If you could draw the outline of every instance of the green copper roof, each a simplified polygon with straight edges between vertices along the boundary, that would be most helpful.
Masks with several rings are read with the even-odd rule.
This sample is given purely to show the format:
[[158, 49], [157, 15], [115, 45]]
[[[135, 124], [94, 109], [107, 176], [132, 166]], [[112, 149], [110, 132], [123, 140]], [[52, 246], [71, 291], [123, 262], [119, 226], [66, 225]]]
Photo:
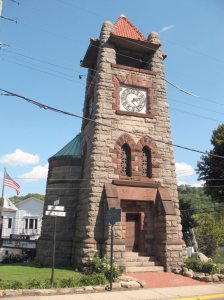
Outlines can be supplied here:
[[82, 156], [81, 139], [81, 133], [79, 133], [76, 137], [67, 144], [60, 150], [54, 155], [50, 158], [64, 157], [64, 156], [74, 157], [78, 158]]

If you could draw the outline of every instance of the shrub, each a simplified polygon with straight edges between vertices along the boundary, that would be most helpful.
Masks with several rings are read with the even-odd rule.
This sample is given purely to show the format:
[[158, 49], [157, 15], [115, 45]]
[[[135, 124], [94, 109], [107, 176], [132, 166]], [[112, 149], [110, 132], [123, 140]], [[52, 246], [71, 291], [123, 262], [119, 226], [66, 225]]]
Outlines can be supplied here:
[[[63, 288], [69, 288], [79, 286], [79, 279], [72, 277], [68, 277], [70, 278], [64, 278], [59, 280], [58, 282], [58, 287]], [[54, 288], [55, 286], [56, 288], [57, 284], [55, 285], [54, 283]]]
[[214, 263], [211, 259], [206, 262], [203, 262], [195, 258], [189, 258], [185, 260], [184, 265], [186, 267], [191, 269], [196, 272], [201, 272], [211, 274], [219, 273], [220, 270], [219, 269], [218, 265]]
[[22, 282], [16, 280], [10, 281], [8, 281], [0, 280], [0, 288], [1, 290], [8, 289], [20, 289], [24, 288], [24, 286]]
[[12, 254], [5, 255], [2, 260], [2, 264], [20, 263], [21, 262], [27, 261], [28, 257], [26, 254], [16, 254], [10, 253]]
[[[50, 281], [49, 279], [45, 280], [33, 279], [30, 280], [25, 283], [25, 288], [30, 289], [46, 289], [50, 288]], [[55, 283], [55, 288], [56, 286], [56, 281]]]
[[104, 274], [102, 274], [98, 273], [100, 274], [83, 275], [80, 279], [79, 284], [80, 286], [97, 285], [103, 285], [108, 283], [107, 279]]
[[[98, 251], [94, 255], [94, 256], [87, 264], [84, 269], [84, 273], [87, 274], [101, 273], [102, 274], [109, 280], [110, 278], [110, 263], [109, 258], [106, 257], [100, 258]], [[113, 282], [122, 272], [121, 268], [116, 264], [114, 262], [112, 271], [113, 273]]]

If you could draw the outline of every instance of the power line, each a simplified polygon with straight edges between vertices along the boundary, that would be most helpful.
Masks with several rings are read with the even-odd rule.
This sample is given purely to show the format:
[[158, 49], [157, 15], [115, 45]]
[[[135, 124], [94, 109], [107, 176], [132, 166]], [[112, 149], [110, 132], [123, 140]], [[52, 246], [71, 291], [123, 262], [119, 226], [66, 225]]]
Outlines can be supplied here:
[[208, 117], [198, 114], [194, 113], [179, 109], [179, 108], [172, 107], [169, 109], [177, 111], [181, 113], [191, 115], [195, 117], [204, 119], [213, 121], [217, 122], [221, 122], [221, 123], [224, 121]]
[[224, 115], [222, 111], [218, 111], [210, 109], [211, 108], [206, 108], [200, 105], [196, 105], [191, 103], [186, 102], [181, 99], [181, 101], [173, 98], [172, 96], [170, 99], [169, 97], [169, 101], [173, 102], [171, 101], [173, 101], [182, 105], [182, 104], [193, 107], [198, 108], [202, 110], [203, 110], [216, 113], [219, 114], [223, 115], [222, 116]]
[[[92, 122], [98, 125], [102, 125], [109, 128], [114, 129], [131, 134], [137, 135], [141, 135], [140, 134], [115, 127], [115, 126], [110, 125], [97, 121], [94, 120], [90, 118], [84, 117], [81, 116], [73, 113], [64, 111], [50, 106], [46, 104], [44, 104], [40, 102], [21, 95], [0, 88], [1, 91], [7, 93], [8, 95], [17, 97], [26, 101], [29, 103], [39, 107], [40, 108], [47, 110], [48, 109], [55, 112], [60, 113], [74, 117]], [[163, 143], [164, 144], [175, 147], [194, 152], [224, 159], [224, 156], [221, 156], [207, 152], [180, 145], [174, 144], [172, 142], [168, 142], [153, 138], [152, 140], [155, 142]]]
[[66, 66], [64, 66], [54, 63], [50, 62], [47, 60], [40, 59], [38, 58], [34, 58], [34, 57], [23, 54], [7, 49], [4, 50], [9, 53], [10, 53], [26, 58], [30, 60], [39, 62], [43, 64], [48, 64], [52, 66], [65, 69], [69, 70], [73, 70], [74, 72], [74, 68]]

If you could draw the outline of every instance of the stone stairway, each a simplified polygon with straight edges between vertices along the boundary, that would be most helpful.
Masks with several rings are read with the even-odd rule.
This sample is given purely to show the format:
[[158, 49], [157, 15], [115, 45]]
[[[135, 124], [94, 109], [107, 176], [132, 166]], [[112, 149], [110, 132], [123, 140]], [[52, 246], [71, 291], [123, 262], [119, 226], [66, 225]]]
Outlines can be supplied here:
[[125, 271], [126, 273], [149, 272], [162, 272], [164, 271], [164, 267], [162, 267], [155, 257], [150, 256], [150, 257], [145, 255], [141, 253], [135, 252], [126, 252], [125, 255]]

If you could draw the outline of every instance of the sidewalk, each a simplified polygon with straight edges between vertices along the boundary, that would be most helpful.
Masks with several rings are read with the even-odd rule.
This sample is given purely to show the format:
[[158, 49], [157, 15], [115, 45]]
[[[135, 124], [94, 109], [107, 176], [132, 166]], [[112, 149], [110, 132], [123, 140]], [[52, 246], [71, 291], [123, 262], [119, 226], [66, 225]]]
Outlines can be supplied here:
[[196, 286], [203, 285], [208, 285], [208, 283], [197, 281], [199, 280], [194, 280], [194, 279], [172, 273], [166, 272], [145, 272], [143, 273], [128, 273], [126, 274], [127, 276], [142, 280], [146, 283], [145, 287], [148, 288], [159, 288], [172, 287], [189, 286], [193, 286], [198, 285]]
[[[216, 299], [224, 299], [224, 284], [208, 284], [204, 285], [199, 285], [179, 287], [158, 288], [146, 289], [142, 289], [134, 290], [105, 292], [101, 293], [83, 294], [64, 295], [44, 296], [35, 296], [2, 298], [0, 299], [17, 300], [72, 300], [133, 300], [152, 300], [159, 299], [157, 300], [167, 299], [171, 299], [186, 298], [198, 296], [202, 296], [209, 295]], [[203, 299], [209, 299], [209, 297], [203, 297]], [[215, 297], [211, 295], [218, 295]]]

